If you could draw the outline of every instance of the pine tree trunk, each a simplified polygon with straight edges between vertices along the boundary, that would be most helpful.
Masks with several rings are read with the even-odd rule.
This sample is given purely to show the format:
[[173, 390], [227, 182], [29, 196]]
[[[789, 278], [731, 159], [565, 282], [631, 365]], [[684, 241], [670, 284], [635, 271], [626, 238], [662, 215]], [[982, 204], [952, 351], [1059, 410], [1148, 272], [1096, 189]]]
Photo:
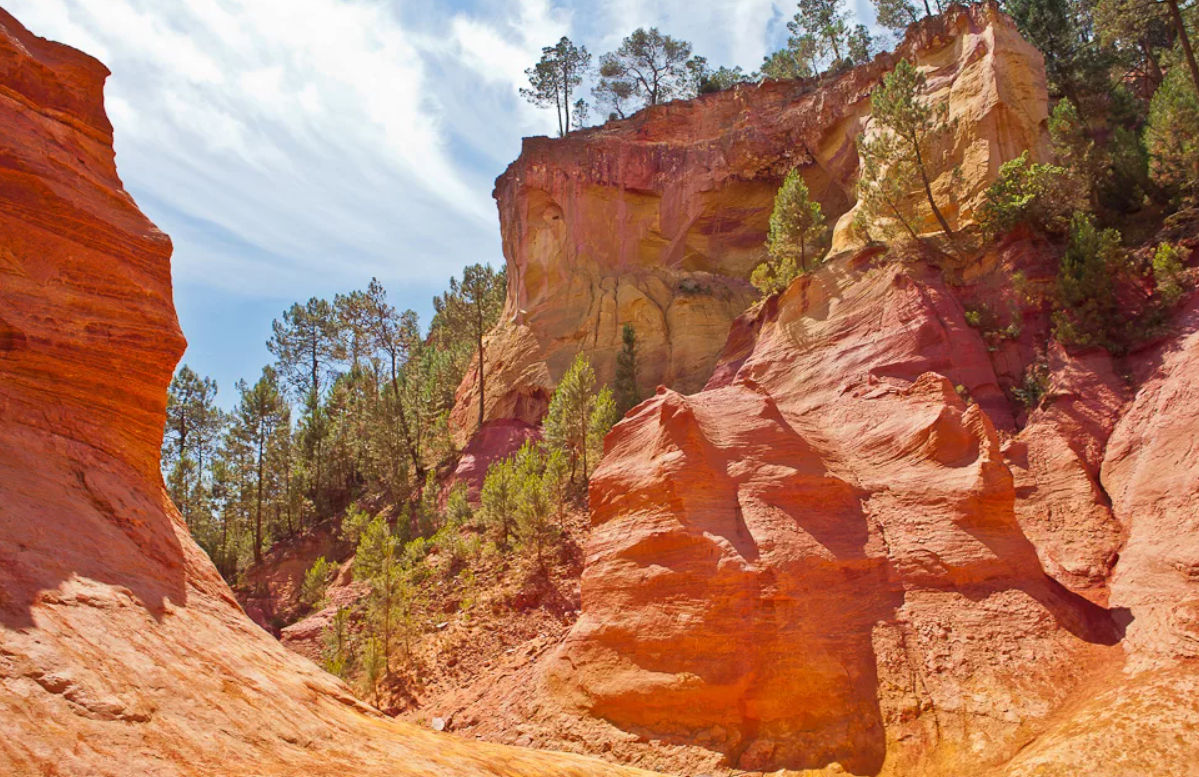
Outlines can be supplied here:
[[1181, 42], [1197, 93], [1199, 93], [1199, 63], [1197, 63], [1193, 48], [1177, 0], [1166, 0], [1177, 33]]
[[478, 363], [479, 407], [478, 427], [480, 432], [484, 424], [485, 412], [485, 390], [484, 347], [483, 334], [484, 321], [481, 312], [478, 317], [476, 331], [477, 335]]
[[939, 224], [944, 232], [951, 240], [955, 237], [954, 233], [935, 202], [930, 183], [927, 174], [918, 143], [913, 142], [917, 164], [919, 169], [924, 190], [926, 194], [928, 201]]
[[256, 516], [255, 533], [255, 543], [254, 554], [255, 562], [262, 562], [262, 557], [261, 549], [262, 543], [262, 503], [263, 499], [262, 495], [263, 475], [263, 439], [260, 435], [258, 443], [257, 478]]

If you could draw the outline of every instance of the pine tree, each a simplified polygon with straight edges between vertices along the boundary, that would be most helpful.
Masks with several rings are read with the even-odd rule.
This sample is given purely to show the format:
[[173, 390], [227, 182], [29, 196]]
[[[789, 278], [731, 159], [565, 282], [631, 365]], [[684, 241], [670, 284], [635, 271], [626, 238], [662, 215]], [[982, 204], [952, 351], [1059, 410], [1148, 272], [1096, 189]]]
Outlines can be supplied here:
[[826, 233], [825, 221], [820, 203], [811, 199], [806, 182], [798, 170], [791, 170], [777, 193], [770, 221], [767, 246], [772, 261], [766, 263], [753, 272], [752, 282], [762, 293], [771, 294], [783, 290], [799, 275], [808, 272], [810, 254], [814, 265], [818, 247]]
[[1169, 74], [1151, 102], [1145, 138], [1150, 160], [1150, 170], [1154, 182], [1172, 195], [1186, 201], [1193, 201], [1199, 197], [1199, 140], [1196, 136], [1196, 129], [1199, 125], [1199, 100], [1192, 85], [1179, 69]]
[[411, 615], [411, 590], [403, 572], [401, 561], [401, 549], [384, 516], [379, 514], [368, 525], [359, 540], [354, 561], [355, 572], [362, 579], [366, 580], [371, 588], [369, 611], [372, 630], [377, 631], [382, 646], [384, 675], [389, 675], [391, 651], [397, 632], [403, 637], [405, 654], [409, 651], [407, 624]]
[[619, 118], [623, 118], [627, 109], [624, 105], [627, 101], [637, 99], [647, 106], [653, 106], [675, 98], [693, 96], [696, 85], [691, 75], [696, 66], [691, 62], [692, 46], [688, 42], [661, 34], [657, 28], [639, 28], [623, 41], [616, 51], [601, 56], [599, 72], [600, 79], [594, 91], [598, 102], [612, 107]]
[[215, 403], [217, 384], [211, 379], [201, 377], [185, 364], [173, 378], [168, 391], [162, 455], [166, 478], [172, 498], [190, 529], [198, 511], [204, 510], [206, 500], [204, 480], [217, 440], [224, 425], [224, 416]]
[[799, 0], [799, 11], [788, 25], [794, 37], [799, 37], [800, 29], [819, 42], [820, 52], [825, 59], [832, 53], [831, 67], [835, 69], [844, 63], [848, 54], [848, 14], [845, 8], [845, 0]]
[[477, 391], [479, 404], [478, 411], [478, 426], [483, 426], [485, 419], [485, 362], [484, 337], [496, 322], [503, 308], [506, 285], [506, 273], [502, 271], [498, 273], [489, 266], [478, 264], [464, 269], [461, 283], [451, 278], [450, 291], [442, 297], [440, 306], [435, 305], [447, 328], [457, 337], [470, 340], [475, 349]]
[[616, 370], [614, 384], [617, 409], [620, 416], [624, 415], [641, 401], [641, 396], [638, 381], [637, 342], [635, 329], [631, 323], [624, 323], [622, 330], [622, 347], [616, 358]]
[[253, 459], [255, 501], [253, 544], [254, 562], [262, 561], [263, 531], [263, 508], [268, 486], [267, 452], [275, 436], [280, 433], [279, 424], [284, 417], [285, 403], [279, 389], [277, 374], [272, 366], [264, 366], [261, 378], [251, 387], [241, 380], [237, 386], [240, 396], [240, 402], [235, 414], [238, 433], [245, 442]]
[[481, 509], [485, 523], [499, 533], [499, 545], [506, 547], [515, 529], [519, 499], [519, 491], [514, 462], [510, 459], [502, 459], [492, 464], [488, 469], [480, 495]]
[[[872, 117], [882, 131], [873, 139], [860, 141], [859, 153], [872, 163], [877, 174], [888, 176], [909, 170], [917, 176], [932, 212], [945, 235], [953, 239], [954, 233], [937, 204], [932, 190], [928, 164], [932, 142], [949, 131], [952, 125], [948, 117], [948, 101], [932, 106], [919, 97], [926, 84], [926, 77], [908, 60], [901, 60], [894, 70], [885, 76], [883, 84], [872, 94]], [[904, 224], [914, 234], [911, 224]]]
[[520, 90], [522, 96], [539, 107], [554, 107], [557, 113], [560, 137], [569, 134], [572, 128], [572, 107], [576, 112], [576, 124], [586, 117], [587, 104], [580, 99], [572, 103], [571, 98], [572, 92], [582, 84], [583, 79], [591, 69], [591, 54], [583, 47], [577, 46], [564, 35], [556, 45], [543, 48], [541, 61], [525, 71], [531, 86]]
[[547, 444], [552, 448], [562, 450], [570, 462], [571, 481], [575, 482], [581, 464], [583, 482], [588, 478], [588, 454], [591, 414], [595, 407], [596, 392], [594, 371], [586, 357], [580, 353], [555, 388], [544, 424], [544, 434]]

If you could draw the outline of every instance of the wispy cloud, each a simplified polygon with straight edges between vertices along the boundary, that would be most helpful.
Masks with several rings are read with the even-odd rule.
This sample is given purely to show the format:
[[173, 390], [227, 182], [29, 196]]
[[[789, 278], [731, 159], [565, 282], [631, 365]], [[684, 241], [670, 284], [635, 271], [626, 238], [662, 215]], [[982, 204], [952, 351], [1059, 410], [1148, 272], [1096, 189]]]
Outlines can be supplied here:
[[[598, 55], [640, 24], [688, 39], [714, 64], [739, 64], [751, 71], [783, 38], [782, 24], [795, 10], [786, 0], [610, 0], [602, 5], [585, 0], [250, 0], [8, 0], [4, 5], [35, 33], [73, 45], [101, 59], [113, 72], [105, 95], [117, 138], [118, 164], [127, 187], [154, 221], [174, 236], [176, 291], [188, 336], [203, 354], [261, 349], [281, 301], [348, 290], [376, 275], [389, 285], [401, 304], [427, 309], [427, 298], [466, 263], [500, 262], [498, 221], [490, 195], [493, 180], [518, 153], [521, 136], [551, 133], [557, 125], [552, 112], [540, 111], [518, 97], [525, 68], [564, 33]], [[229, 326], [209, 327], [201, 302], [226, 294], [241, 300], [247, 334], [229, 342]], [[220, 363], [198, 366], [231, 382]]]

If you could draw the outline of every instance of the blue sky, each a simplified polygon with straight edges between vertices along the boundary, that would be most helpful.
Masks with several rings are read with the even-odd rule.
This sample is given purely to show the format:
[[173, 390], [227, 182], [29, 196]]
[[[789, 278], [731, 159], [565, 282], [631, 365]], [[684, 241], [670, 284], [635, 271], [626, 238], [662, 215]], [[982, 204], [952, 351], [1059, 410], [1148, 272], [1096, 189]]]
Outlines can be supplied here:
[[[740, 65], [749, 71], [784, 41], [794, 0], [449, 0], [8, 0], [4, 5], [34, 33], [81, 48], [112, 69], [105, 100], [115, 129], [118, 168], [127, 188], [150, 218], [174, 238], [175, 302], [189, 346], [183, 362], [219, 381], [222, 405], [231, 405], [235, 380], [254, 377], [270, 358], [265, 346], [271, 323], [291, 302], [365, 287], [373, 275], [381, 280], [399, 308], [413, 307], [427, 324], [432, 299], [464, 265], [479, 262], [502, 264], [497, 213], [490, 195], [494, 179], [519, 153], [521, 137], [553, 133], [557, 119], [521, 100], [517, 91], [541, 48], [566, 34], [598, 56], [638, 26], [651, 26], [687, 40], [714, 65]], [[861, 18], [869, 18], [868, 0], [851, 0]]]

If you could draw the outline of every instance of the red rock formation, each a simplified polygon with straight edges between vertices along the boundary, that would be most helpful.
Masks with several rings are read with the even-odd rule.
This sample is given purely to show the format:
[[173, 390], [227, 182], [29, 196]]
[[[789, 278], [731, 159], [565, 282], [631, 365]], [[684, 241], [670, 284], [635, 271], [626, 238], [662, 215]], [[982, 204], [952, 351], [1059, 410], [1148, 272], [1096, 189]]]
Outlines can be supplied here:
[[[510, 283], [504, 318], [490, 338], [487, 358], [496, 391], [486, 396], [487, 419], [517, 418], [536, 424], [545, 405], [528, 398], [545, 397], [580, 349], [592, 359], [601, 383], [612, 381], [623, 323], [634, 324], [641, 346], [640, 382], [647, 393], [660, 383], [684, 392], [698, 390], [708, 379], [732, 321], [752, 297], [745, 279], [765, 257], [764, 241], [775, 194], [786, 171], [798, 166], [832, 224], [844, 214], [835, 247], [850, 245], [847, 227], [858, 163], [854, 139], [869, 126], [870, 92], [901, 57], [912, 59], [929, 74], [929, 100], [948, 101], [959, 130], [938, 158], [934, 186], [956, 225], [970, 220], [980, 196], [1003, 162], [1030, 148], [1037, 157], [1045, 153], [1046, 102], [1042, 59], [991, 2], [968, 9], [958, 7], [914, 27], [897, 51], [835, 78], [745, 85], [694, 100], [653, 107], [629, 119], [555, 139], [526, 139], [521, 156], [495, 184]], [[476, 425], [477, 396], [472, 375], [460, 387], [453, 422], [463, 443]]]
[[632, 772], [578, 758], [519, 751], [465, 742], [390, 721], [355, 700], [343, 684], [287, 650], [247, 619], [205, 555], [196, 547], [165, 494], [157, 468], [166, 387], [183, 346], [171, 300], [168, 241], [137, 209], [115, 173], [111, 128], [101, 107], [105, 67], [75, 50], [37, 38], [0, 10], [0, 773], [7, 775], [355, 775], [619, 774]]
[[466, 484], [470, 499], [477, 499], [484, 482], [488, 468], [495, 462], [514, 454], [528, 441], [541, 440], [540, 428], [515, 419], [504, 419], [487, 423], [472, 438], [462, 453], [449, 485]]
[[[744, 769], [844, 767], [856, 774], [999, 764], [1019, 747], [1021, 735], [1064, 701], [1090, 657], [1116, 641], [1119, 628], [1104, 611], [1047, 577], [1017, 520], [1015, 481], [1003, 458], [993, 419], [1010, 415], [985, 350], [938, 271], [895, 264], [869, 268], [869, 254], [855, 263], [838, 263], [792, 286], [761, 326], [755, 346], [728, 384], [687, 397], [666, 390], [616, 427], [592, 486], [593, 530], [583, 582], [583, 616], [563, 648], [555, 682], [593, 713], [629, 729], [704, 742]], [[953, 387], [962, 386], [974, 401], [968, 406]]]
[[1195, 575], [1195, 522], [1199, 520], [1199, 460], [1192, 454], [1198, 384], [1191, 366], [1199, 352], [1199, 297], [1181, 315], [1179, 336], [1138, 360], [1141, 388], [1126, 410], [1127, 389], [1106, 354], [1051, 351], [1049, 398], [1002, 449], [996, 428], [1013, 429], [1011, 416], [980, 334], [965, 324], [962, 306], [940, 271], [868, 253], [826, 266], [739, 321], [709, 387], [689, 397], [665, 389], [616, 426], [591, 485], [593, 527], [582, 584], [582, 616], [548, 668], [546, 692], [563, 703], [640, 735], [722, 753], [728, 764], [744, 769], [842, 767], [853, 774], [1034, 774], [1187, 773], [1199, 759], [1199, 741], [1183, 733], [1198, 723], [1199, 584]]

